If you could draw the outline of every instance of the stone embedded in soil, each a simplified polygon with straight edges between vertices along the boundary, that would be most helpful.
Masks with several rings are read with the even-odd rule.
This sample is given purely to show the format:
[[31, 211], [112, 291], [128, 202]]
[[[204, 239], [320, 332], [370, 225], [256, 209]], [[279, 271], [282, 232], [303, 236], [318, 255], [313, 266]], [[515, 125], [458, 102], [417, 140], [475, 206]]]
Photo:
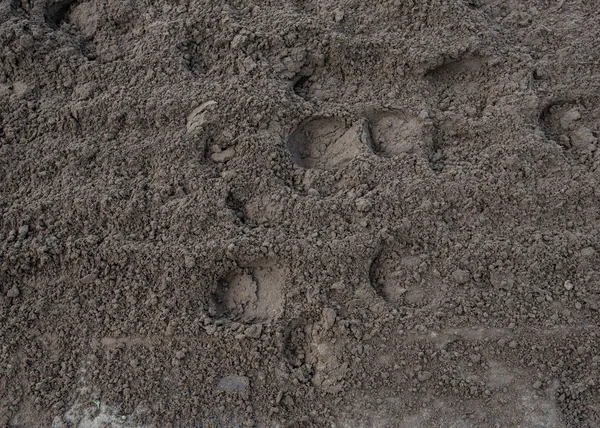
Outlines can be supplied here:
[[231, 147], [223, 151], [217, 152], [212, 154], [211, 157], [212, 160], [218, 163], [223, 163], [231, 159], [235, 156], [235, 148]]
[[95, 274], [91, 273], [90, 273], [81, 278], [81, 283], [87, 285], [94, 283], [97, 278]]
[[460, 284], [465, 284], [469, 281], [470, 277], [470, 275], [468, 271], [460, 269], [456, 269], [452, 274], [452, 276], [457, 283]]
[[19, 296], [20, 294], [20, 293], [19, 289], [15, 286], [14, 286], [7, 292], [6, 296], [10, 298], [15, 298]]
[[428, 380], [432, 377], [432, 373], [428, 371], [420, 371], [417, 376], [417, 377], [420, 382], [424, 382]]
[[27, 236], [29, 232], [29, 225], [26, 224], [26, 225], [21, 226], [18, 230], [18, 235], [23, 238], [27, 237]]
[[188, 115], [187, 120], [187, 133], [192, 134], [196, 132], [202, 128], [209, 120], [208, 115], [217, 107], [217, 101], [211, 100], [204, 103], [195, 109]]

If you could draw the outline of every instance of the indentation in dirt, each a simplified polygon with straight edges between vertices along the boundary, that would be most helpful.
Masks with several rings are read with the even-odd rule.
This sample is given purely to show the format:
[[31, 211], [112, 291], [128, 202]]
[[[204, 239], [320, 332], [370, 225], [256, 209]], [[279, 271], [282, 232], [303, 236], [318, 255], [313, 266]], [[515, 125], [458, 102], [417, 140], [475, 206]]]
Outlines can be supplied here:
[[448, 61], [430, 70], [426, 73], [426, 77], [437, 80], [444, 81], [462, 80], [462, 78], [479, 73], [484, 67], [486, 58], [477, 56], [469, 56], [455, 60]]
[[291, 319], [286, 328], [283, 340], [283, 355], [292, 368], [300, 368], [306, 363], [306, 349], [308, 341], [306, 329], [307, 321], [302, 317]]
[[246, 223], [247, 218], [245, 210], [244, 203], [239, 200], [231, 193], [228, 193], [226, 200], [226, 205], [242, 223]]
[[463, 58], [446, 61], [425, 73], [425, 78], [429, 83], [433, 97], [430, 106], [431, 119], [432, 123], [428, 149], [426, 153], [431, 167], [436, 173], [440, 173], [444, 168], [446, 161], [453, 158], [460, 150], [456, 148], [456, 141], [468, 138], [477, 132], [483, 113], [488, 105], [488, 95], [490, 87], [494, 84], [494, 80], [489, 71], [490, 60], [486, 57], [466, 53]]
[[367, 121], [362, 119], [349, 126], [343, 120], [331, 118], [319, 118], [310, 120], [299, 126], [289, 137], [287, 147], [292, 156], [293, 162], [304, 168], [330, 169], [347, 164], [358, 154], [371, 151], [371, 147]]
[[295, 77], [293, 81], [293, 89], [295, 93], [303, 98], [308, 98], [310, 87], [310, 75], [302, 75], [302, 74]]
[[47, 23], [56, 27], [60, 27], [65, 20], [66, 20], [71, 9], [79, 0], [57, 0], [48, 6], [44, 17], [45, 17]]
[[183, 61], [185, 66], [190, 72], [193, 76], [197, 76], [201, 75], [204, 71], [204, 65], [202, 59], [202, 53], [201, 46], [195, 40], [191, 39], [181, 43], [178, 47], [182, 55]]
[[52, 27], [56, 29], [61, 29], [79, 39], [78, 41], [83, 54], [90, 59], [95, 59], [95, 47], [92, 41], [98, 27], [99, 16], [96, 5], [94, 1], [68, 0], [58, 0], [51, 4], [47, 9], [45, 15], [46, 22]]
[[228, 318], [237, 321], [249, 323], [274, 321], [283, 314], [284, 306], [284, 284], [286, 277], [286, 271], [282, 268], [270, 266], [240, 268], [218, 281], [216, 292], [212, 295], [216, 311], [215, 316]]
[[409, 114], [402, 114], [398, 112], [381, 112], [370, 117], [371, 136], [374, 151], [379, 155], [383, 157], [390, 157], [401, 154], [408, 153], [423, 152], [425, 143], [428, 139], [422, 121], [418, 118]]
[[478, 56], [467, 56], [461, 59], [446, 62], [432, 69], [425, 74], [425, 78], [429, 81], [438, 99], [438, 105], [441, 110], [454, 110], [453, 114], [458, 114], [470, 117], [476, 117], [480, 116], [487, 103], [487, 88], [493, 80], [489, 75], [489, 58]]

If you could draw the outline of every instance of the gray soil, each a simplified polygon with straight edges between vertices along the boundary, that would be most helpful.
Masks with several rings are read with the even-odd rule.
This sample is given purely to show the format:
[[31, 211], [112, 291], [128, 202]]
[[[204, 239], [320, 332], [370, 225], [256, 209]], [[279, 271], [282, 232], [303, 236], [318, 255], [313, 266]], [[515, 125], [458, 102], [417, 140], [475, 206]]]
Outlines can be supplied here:
[[0, 427], [590, 427], [600, 427], [600, 4], [598, 0], [3, 0], [0, 4]]

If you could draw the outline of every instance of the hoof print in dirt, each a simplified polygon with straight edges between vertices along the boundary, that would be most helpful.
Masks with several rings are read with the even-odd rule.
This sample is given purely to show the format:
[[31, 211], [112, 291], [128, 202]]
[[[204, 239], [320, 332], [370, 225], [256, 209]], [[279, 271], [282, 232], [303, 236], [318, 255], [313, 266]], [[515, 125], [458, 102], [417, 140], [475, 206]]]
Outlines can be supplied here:
[[351, 161], [354, 157], [361, 153], [371, 152], [369, 131], [366, 120], [360, 120], [349, 126], [343, 120], [332, 118], [316, 118], [308, 121], [301, 125], [290, 135], [287, 146], [295, 164], [301, 167], [309, 169], [330, 169], [344, 165]]
[[488, 94], [495, 81], [489, 66], [494, 62], [486, 57], [470, 56], [464, 58], [444, 63], [432, 69], [425, 74], [425, 79], [429, 82], [432, 92], [437, 100], [433, 108], [440, 110], [440, 118], [436, 124], [443, 138], [455, 139], [468, 136], [473, 131], [470, 122], [481, 117], [488, 103]]
[[98, 28], [99, 16], [95, 3], [91, 1], [67, 0], [59, 0], [50, 4], [45, 13], [45, 21], [54, 29], [62, 29], [79, 40], [80, 47], [83, 54], [90, 59], [95, 59], [95, 47], [92, 40]]
[[421, 153], [426, 153], [430, 150], [431, 142], [430, 132], [426, 128], [423, 121], [418, 117], [408, 114], [402, 114], [398, 112], [382, 112], [372, 115], [369, 119], [373, 149], [380, 157], [391, 157], [402, 154]]
[[246, 323], [260, 323], [273, 321], [277, 319], [283, 314], [285, 297], [284, 296], [284, 284], [286, 277], [285, 270], [277, 267], [265, 266], [242, 268], [230, 273], [218, 282], [216, 291], [213, 295], [214, 306], [213, 315], [218, 318], [227, 318], [231, 320]]

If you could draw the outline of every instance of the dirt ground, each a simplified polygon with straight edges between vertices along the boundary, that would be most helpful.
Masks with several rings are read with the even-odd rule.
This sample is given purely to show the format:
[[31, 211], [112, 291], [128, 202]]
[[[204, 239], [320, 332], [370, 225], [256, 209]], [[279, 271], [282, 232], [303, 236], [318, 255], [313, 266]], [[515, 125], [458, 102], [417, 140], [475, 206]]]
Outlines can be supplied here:
[[600, 427], [600, 1], [588, 0], [2, 0], [0, 8], [0, 427], [350, 427], [589, 427]]

